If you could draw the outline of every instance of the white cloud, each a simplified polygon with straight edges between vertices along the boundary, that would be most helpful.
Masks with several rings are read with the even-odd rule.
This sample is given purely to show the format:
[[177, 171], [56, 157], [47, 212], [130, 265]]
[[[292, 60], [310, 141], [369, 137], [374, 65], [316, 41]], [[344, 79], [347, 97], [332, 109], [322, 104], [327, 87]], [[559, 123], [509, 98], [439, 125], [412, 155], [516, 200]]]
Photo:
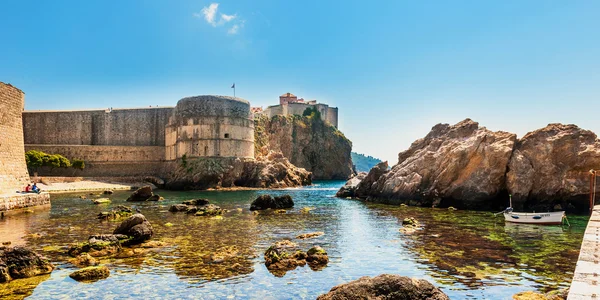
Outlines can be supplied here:
[[221, 14], [221, 20], [225, 22], [226, 24], [226, 22], [230, 22], [231, 21], [237, 17], [237, 15], [231, 15]]
[[230, 22], [234, 24], [227, 31], [228, 34], [233, 35], [238, 33], [240, 29], [244, 27], [245, 20], [240, 20], [236, 14], [229, 15], [224, 13], [220, 13], [220, 19], [218, 16], [217, 18], [219, 3], [212, 3], [208, 6], [203, 8], [200, 13], [193, 13], [193, 16], [197, 18], [202, 18], [209, 24], [214, 27], [222, 26]]
[[239, 26], [236, 24], [234, 25], [229, 29], [227, 33], [233, 35], [233, 34], [237, 34], [239, 29]]
[[[215, 21], [215, 16], [217, 12], [219, 4], [217, 3], [211, 3], [208, 7], [204, 7], [201, 12], [204, 16], [204, 19], [215, 28], [218, 25]], [[194, 14], [196, 16], [200, 14]]]

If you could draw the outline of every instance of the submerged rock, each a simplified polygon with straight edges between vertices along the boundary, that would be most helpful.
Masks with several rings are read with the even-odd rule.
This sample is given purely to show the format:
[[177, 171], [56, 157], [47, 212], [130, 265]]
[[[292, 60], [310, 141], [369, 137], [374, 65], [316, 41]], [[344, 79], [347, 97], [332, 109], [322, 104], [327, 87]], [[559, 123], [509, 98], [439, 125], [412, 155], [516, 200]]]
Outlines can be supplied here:
[[309, 249], [306, 254], [307, 255], [306, 260], [310, 267], [314, 270], [320, 269], [324, 267], [328, 264], [328, 257], [327, 253], [324, 249], [319, 246], [316, 246]]
[[108, 198], [100, 198], [96, 199], [92, 199], [92, 202], [95, 204], [106, 204], [111, 203], [111, 200]]
[[114, 230], [113, 234], [122, 234], [126, 235], [130, 237], [129, 244], [138, 244], [147, 240], [151, 238], [153, 233], [152, 225], [148, 221], [144, 215], [138, 213], [133, 215], [124, 221]]
[[195, 213], [196, 216], [213, 216], [222, 215], [224, 211], [222, 208], [213, 204], [209, 204], [204, 206], [198, 207], [196, 212]]
[[150, 186], [145, 186], [141, 188], [140, 188], [131, 194], [126, 201], [145, 201], [149, 199], [149, 198], [153, 196], [152, 187]]
[[307, 233], [298, 235], [296, 238], [299, 239], [305, 239], [317, 237], [324, 235], [324, 232], [313, 232], [311, 233]]
[[94, 257], [93, 257], [88, 253], [83, 253], [78, 256], [69, 260], [72, 264], [78, 267], [82, 267], [93, 266], [97, 265], [98, 263]]
[[255, 199], [251, 204], [250, 211], [255, 210], [276, 209], [291, 208], [295, 205], [290, 195], [278, 196], [274, 198], [269, 195], [261, 195]]
[[80, 243], [71, 245], [68, 250], [68, 254], [73, 257], [76, 257], [83, 253], [87, 253], [94, 257], [99, 257], [111, 255], [118, 253], [122, 249], [121, 245], [122, 241], [125, 241], [129, 239], [129, 237], [125, 235], [117, 234], [106, 234], [102, 235], [94, 235], [90, 236], [87, 242]]
[[201, 199], [197, 199], [187, 200], [182, 203], [186, 205], [200, 206], [207, 205], [210, 203], [208, 199], [204, 199], [200, 198]]
[[51, 273], [54, 267], [50, 262], [38, 254], [27, 248], [23, 247], [6, 247], [2, 246], [0, 249], [0, 283], [4, 283], [16, 279], [32, 277], [34, 276]]
[[103, 193], [103, 194], [108, 195], [110, 195], [114, 193], [112, 190], [105, 190]]
[[188, 205], [184, 204], [174, 204], [169, 207], [169, 211], [172, 212], [183, 212], [188, 211], [189, 207], [190, 208]]
[[99, 213], [97, 216], [98, 219], [105, 220], [116, 220], [122, 218], [131, 216], [134, 212], [132, 208], [122, 205], [118, 205], [110, 211], [104, 212]]
[[147, 201], [160, 201], [164, 200], [164, 198], [157, 194], [155, 194], [153, 195], [146, 200]]
[[91, 266], [93, 267], [88, 267], [75, 271], [68, 276], [77, 281], [94, 281], [106, 278], [110, 276], [110, 270], [105, 266]]

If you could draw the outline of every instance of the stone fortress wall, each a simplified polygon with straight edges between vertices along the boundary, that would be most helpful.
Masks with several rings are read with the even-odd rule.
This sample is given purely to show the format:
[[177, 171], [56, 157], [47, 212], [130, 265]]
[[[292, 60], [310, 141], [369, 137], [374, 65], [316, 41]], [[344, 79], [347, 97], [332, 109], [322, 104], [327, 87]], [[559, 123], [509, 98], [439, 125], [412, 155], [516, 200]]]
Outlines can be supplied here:
[[25, 150], [38, 150], [53, 154], [60, 154], [70, 159], [83, 159], [86, 164], [85, 170], [61, 169], [40, 169], [40, 175], [68, 176], [145, 176], [149, 175], [164, 176], [170, 162], [186, 157], [233, 157], [254, 158], [254, 124], [249, 102], [243, 99], [221, 96], [198, 96], [185, 98], [179, 101], [176, 107], [69, 111], [23, 111], [23, 130], [25, 138]]
[[24, 106], [24, 93], [11, 85], [0, 82], [0, 194], [9, 193], [14, 193], [15, 190], [21, 190], [29, 181], [29, 176], [25, 161], [24, 152], [24, 141], [22, 127], [22, 113]]

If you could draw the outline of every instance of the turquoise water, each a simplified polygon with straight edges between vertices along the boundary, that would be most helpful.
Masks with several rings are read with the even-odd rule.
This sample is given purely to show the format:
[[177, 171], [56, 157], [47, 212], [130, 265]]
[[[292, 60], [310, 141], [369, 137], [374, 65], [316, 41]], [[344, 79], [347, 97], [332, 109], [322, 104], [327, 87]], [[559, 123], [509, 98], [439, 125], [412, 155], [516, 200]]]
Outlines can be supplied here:
[[[67, 299], [82, 298], [105, 299], [141, 298], [152, 299], [257, 299], [314, 299], [336, 285], [362, 277], [390, 273], [427, 279], [439, 287], [453, 299], [509, 299], [517, 292], [529, 290], [547, 291], [569, 286], [587, 220], [583, 217], [569, 216], [572, 227], [517, 225], [505, 225], [501, 216], [494, 218], [493, 213], [380, 205], [335, 198], [334, 194], [343, 182], [319, 182], [311, 187], [274, 191], [237, 191], [181, 192], [157, 191], [167, 200], [160, 202], [134, 204], [154, 226], [154, 239], [166, 242], [166, 246], [136, 257], [103, 260], [112, 272], [110, 278], [92, 283], [79, 283], [69, 278], [68, 274], [77, 269], [67, 261], [66, 250], [69, 244], [85, 241], [90, 234], [111, 233], [118, 223], [96, 220], [95, 215], [118, 204], [132, 205], [124, 201], [131, 192], [118, 192], [110, 196], [112, 205], [96, 206], [74, 194], [53, 195], [51, 209], [0, 219], [0, 235], [21, 231], [26, 234], [25, 242], [51, 259], [58, 268], [51, 274], [24, 288], [25, 281], [19, 280], [0, 286], [0, 299], [10, 293], [17, 299], [29, 295], [29, 299]], [[293, 240], [304, 250], [319, 244], [329, 253], [330, 263], [324, 270], [314, 271], [307, 266], [287, 272], [283, 277], [274, 276], [266, 269], [262, 255], [271, 243], [285, 238]], [[229, 210], [222, 219], [199, 217], [167, 212], [169, 205], [200, 197]], [[264, 193], [276, 195], [290, 193], [296, 206], [283, 215], [267, 211], [254, 216], [248, 209], [252, 200]], [[399, 232], [405, 217], [414, 217], [424, 225], [423, 229], [410, 234]], [[217, 263], [209, 259], [211, 254], [225, 248], [234, 249], [235, 255]], [[322, 230], [326, 235], [313, 239], [295, 240], [295, 235]], [[304, 207], [315, 208], [306, 213], [302, 211]]]

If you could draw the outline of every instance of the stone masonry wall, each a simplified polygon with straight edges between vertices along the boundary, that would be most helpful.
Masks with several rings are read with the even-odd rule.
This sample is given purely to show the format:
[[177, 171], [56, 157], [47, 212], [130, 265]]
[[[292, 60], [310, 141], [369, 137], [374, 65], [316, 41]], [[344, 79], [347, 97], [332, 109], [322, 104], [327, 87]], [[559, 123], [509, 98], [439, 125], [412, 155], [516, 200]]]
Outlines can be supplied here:
[[120, 109], [108, 110], [58, 111], [29, 111], [23, 112], [23, 127], [25, 139], [25, 144], [78, 145], [142, 146], [165, 146], [165, 127], [172, 110], [172, 106], [162, 108]]
[[165, 157], [165, 146], [97, 146], [75, 145], [49, 145], [25, 144], [25, 151], [36, 150], [51, 154], [60, 154], [71, 160], [76, 159], [82, 159], [87, 164], [95, 162], [134, 162], [138, 163], [155, 161], [163, 161]]
[[0, 196], [0, 215], [7, 211], [29, 207], [41, 205], [46, 205], [50, 204], [50, 194], [46, 193], [37, 194], [35, 193], [31, 193], [27, 194], [17, 194], [6, 196]]
[[0, 82], [0, 194], [13, 192], [20, 189], [29, 182], [29, 175], [26, 166], [24, 152], [24, 143], [22, 125], [22, 113], [24, 105], [24, 93], [20, 90], [8, 84]]

